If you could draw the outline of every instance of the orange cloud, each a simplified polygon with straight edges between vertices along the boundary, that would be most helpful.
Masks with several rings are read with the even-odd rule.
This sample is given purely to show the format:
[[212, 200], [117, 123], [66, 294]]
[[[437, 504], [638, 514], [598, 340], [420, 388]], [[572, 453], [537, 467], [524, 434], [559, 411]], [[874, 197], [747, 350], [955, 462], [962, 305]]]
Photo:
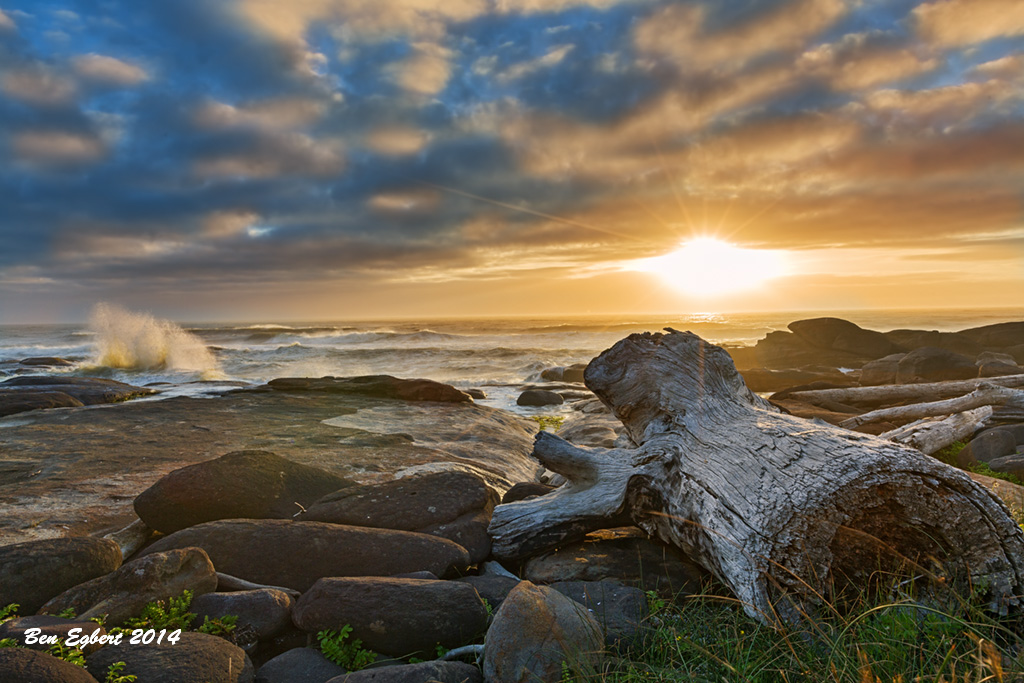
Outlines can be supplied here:
[[193, 164], [194, 175], [204, 178], [269, 178], [287, 175], [329, 177], [341, 172], [345, 165], [344, 154], [340, 144], [335, 141], [316, 139], [300, 133], [268, 133], [249, 149], [240, 152], [215, 154], [201, 158]]
[[726, 72], [738, 70], [755, 58], [764, 54], [797, 50], [837, 21], [847, 10], [843, 0], [791, 0], [767, 12], [715, 32], [706, 31], [706, 9], [693, 5], [671, 4], [653, 14], [638, 25], [634, 33], [634, 42], [638, 49], [670, 58], [682, 69], [689, 71], [707, 71]]
[[445, 88], [451, 73], [451, 52], [437, 44], [425, 43], [418, 43], [413, 46], [415, 51], [412, 56], [390, 67], [389, 71], [395, 83], [408, 92], [421, 95], [435, 95]]
[[29, 68], [9, 71], [0, 76], [0, 89], [10, 96], [28, 103], [38, 105], [60, 105], [69, 103], [74, 100], [77, 92], [75, 83], [69, 78], [56, 74], [49, 70], [40, 68]]
[[429, 136], [423, 131], [410, 127], [393, 126], [379, 128], [370, 132], [366, 139], [366, 145], [375, 152], [389, 156], [405, 156], [418, 153], [429, 142]]
[[837, 43], [822, 45], [806, 52], [799, 58], [796, 65], [798, 69], [811, 76], [823, 79], [835, 90], [861, 90], [910, 78], [933, 70], [939, 66], [939, 62], [935, 57], [921, 53], [916, 49], [872, 43], [868, 34], [850, 34]]
[[247, 103], [235, 106], [209, 99], [195, 111], [195, 122], [203, 128], [222, 128], [240, 126], [271, 130], [284, 130], [300, 128], [314, 123], [324, 115], [325, 105], [317, 100], [298, 98], [280, 98]]
[[910, 13], [916, 23], [917, 31], [922, 38], [941, 47], [956, 47], [983, 42], [994, 38], [1024, 35], [1024, 4], [1018, 0], [940, 0], [919, 5]]

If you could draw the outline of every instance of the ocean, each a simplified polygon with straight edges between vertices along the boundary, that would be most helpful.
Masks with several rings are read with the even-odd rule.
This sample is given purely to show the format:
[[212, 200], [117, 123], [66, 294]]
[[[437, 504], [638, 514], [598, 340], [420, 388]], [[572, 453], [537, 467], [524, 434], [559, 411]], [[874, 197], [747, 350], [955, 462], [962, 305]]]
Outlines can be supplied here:
[[[88, 323], [75, 325], [0, 325], [0, 380], [15, 373], [106, 377], [137, 385], [153, 385], [162, 392], [151, 401], [178, 395], [213, 396], [240, 382], [256, 384], [280, 377], [310, 377], [378, 374], [434, 379], [463, 389], [480, 388], [488, 397], [477, 402], [526, 414], [564, 411], [568, 408], [522, 408], [514, 403], [524, 385], [538, 381], [544, 368], [584, 363], [628, 334], [671, 327], [691, 331], [716, 344], [752, 345], [771, 331], [782, 330], [793, 320], [833, 314], [879, 332], [901, 328], [954, 331], [987, 324], [1024, 319], [1024, 309], [737, 313], [699, 313], [659, 316], [625, 316], [456, 320], [329, 322], [178, 323], [108, 305], [98, 305]], [[52, 355], [72, 362], [67, 367], [29, 368], [17, 364], [21, 359]]]

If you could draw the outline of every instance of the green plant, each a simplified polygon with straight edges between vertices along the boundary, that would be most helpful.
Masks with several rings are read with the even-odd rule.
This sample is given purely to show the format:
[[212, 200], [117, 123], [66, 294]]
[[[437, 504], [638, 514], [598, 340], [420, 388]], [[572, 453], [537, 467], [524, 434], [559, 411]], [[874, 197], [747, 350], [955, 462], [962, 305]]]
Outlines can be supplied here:
[[0, 609], [0, 624], [4, 623], [17, 617], [17, 612], [20, 607], [20, 605], [16, 603], [11, 603]]
[[47, 652], [53, 656], [78, 666], [85, 667], [86, 663], [84, 653], [78, 648], [72, 647], [68, 647], [59, 641], [50, 646]]
[[535, 415], [530, 417], [539, 424], [541, 431], [555, 431], [562, 426], [566, 419], [564, 416], [548, 415]]
[[346, 641], [352, 630], [351, 625], [345, 625], [339, 631], [327, 630], [318, 632], [317, 636], [322, 654], [329, 660], [351, 671], [357, 671], [371, 665], [377, 658], [377, 654], [363, 648], [361, 640], [357, 639], [347, 642]]
[[493, 607], [486, 598], [481, 598], [484, 608], [486, 612], [488, 624], [492, 621], [495, 613]]
[[0, 640], [0, 648], [7, 648], [20, 647], [19, 643], [16, 639], [12, 638], [4, 638]]
[[132, 674], [120, 675], [126, 664], [123, 660], [112, 664], [108, 668], [104, 683], [135, 683], [138, 677]]
[[234, 631], [237, 625], [238, 616], [234, 615], [227, 615], [211, 620], [208, 616], [204, 616], [204, 623], [196, 629], [198, 632], [225, 638], [229, 638], [231, 633]]
[[966, 468], [968, 471], [994, 478], [1004, 480], [1011, 483], [1019, 485], [1024, 485], [1024, 481], [1014, 474], [995, 471], [991, 469], [987, 463], [977, 462], [970, 465]]
[[185, 590], [180, 597], [156, 601], [147, 604], [138, 617], [130, 618], [122, 624], [123, 629], [179, 629], [187, 630], [197, 615], [188, 611], [193, 595], [191, 591]]
[[958, 466], [956, 460], [956, 456], [967, 446], [967, 442], [961, 441], [955, 441], [932, 455], [934, 457], [947, 464], [954, 466]]
[[69, 607], [63, 610], [56, 615], [57, 617], [67, 619], [74, 619], [77, 615], [74, 609]]

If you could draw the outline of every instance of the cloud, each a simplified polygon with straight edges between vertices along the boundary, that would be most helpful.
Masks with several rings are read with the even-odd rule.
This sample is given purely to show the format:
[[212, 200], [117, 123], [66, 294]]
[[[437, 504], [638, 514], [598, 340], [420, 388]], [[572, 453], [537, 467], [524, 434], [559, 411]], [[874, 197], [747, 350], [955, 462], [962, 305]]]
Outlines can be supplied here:
[[575, 45], [560, 45], [550, 49], [543, 55], [537, 58], [517, 63], [512, 65], [499, 74], [498, 78], [502, 81], [513, 81], [530, 75], [537, 71], [558, 65], [574, 49]]
[[412, 56], [390, 67], [389, 71], [392, 79], [397, 85], [408, 92], [420, 95], [436, 95], [444, 89], [451, 75], [451, 51], [439, 45], [430, 43], [417, 43], [412, 46], [414, 51]]
[[112, 57], [93, 53], [76, 57], [72, 61], [75, 71], [82, 77], [103, 84], [126, 87], [136, 85], [147, 80], [149, 77], [145, 70], [138, 66]]
[[8, 95], [30, 104], [44, 106], [55, 106], [66, 105], [74, 101], [78, 91], [73, 80], [41, 66], [32, 66], [10, 70], [0, 75], [0, 89]]
[[207, 100], [196, 109], [194, 119], [199, 126], [206, 129], [229, 128], [238, 126], [270, 130], [289, 130], [307, 127], [320, 119], [326, 111], [326, 105], [321, 101], [310, 98], [286, 97], [246, 103], [235, 106], [213, 100]]
[[429, 190], [408, 190], [380, 193], [370, 196], [367, 202], [368, 207], [375, 211], [393, 214], [410, 214], [434, 211], [438, 206], [440, 199], [438, 192]]
[[259, 215], [251, 211], [239, 210], [214, 211], [202, 219], [202, 235], [214, 239], [234, 238], [247, 233], [248, 229], [258, 221]]
[[96, 161], [105, 155], [106, 149], [102, 141], [91, 135], [71, 132], [53, 131], [27, 131], [13, 135], [13, 148], [17, 157], [21, 160], [33, 164], [48, 166], [74, 165]]
[[365, 140], [366, 146], [379, 154], [398, 157], [412, 155], [421, 151], [429, 141], [430, 137], [426, 132], [412, 127], [396, 126], [387, 126], [371, 130]]
[[918, 49], [894, 45], [884, 37], [861, 33], [846, 35], [836, 43], [822, 45], [807, 51], [797, 60], [796, 67], [810, 76], [823, 79], [835, 90], [862, 90], [907, 79], [935, 70], [940, 64], [938, 59]]
[[925, 40], [944, 48], [965, 46], [997, 38], [1024, 35], [1024, 4], [1016, 0], [940, 0], [921, 4], [912, 10], [911, 15], [915, 22], [918, 34]]
[[2, 10], [0, 10], [0, 32], [8, 31], [13, 32], [17, 30], [17, 27], [13, 19]]
[[841, 0], [790, 0], [768, 10], [732, 23], [727, 28], [709, 29], [708, 10], [701, 5], [671, 3], [639, 23], [634, 32], [634, 43], [638, 50], [669, 58], [682, 70], [688, 72], [714, 71], [725, 74], [741, 69], [754, 59], [766, 54], [795, 51], [805, 46], [807, 42], [827, 29], [846, 13], [848, 6]]
[[234, 139], [228, 142], [224, 150], [201, 153], [192, 166], [195, 176], [206, 179], [229, 178], [272, 178], [286, 176], [313, 177], [330, 177], [341, 173], [345, 165], [344, 153], [339, 141], [315, 139], [311, 136], [299, 133], [275, 133], [263, 133], [256, 137], [246, 137]]

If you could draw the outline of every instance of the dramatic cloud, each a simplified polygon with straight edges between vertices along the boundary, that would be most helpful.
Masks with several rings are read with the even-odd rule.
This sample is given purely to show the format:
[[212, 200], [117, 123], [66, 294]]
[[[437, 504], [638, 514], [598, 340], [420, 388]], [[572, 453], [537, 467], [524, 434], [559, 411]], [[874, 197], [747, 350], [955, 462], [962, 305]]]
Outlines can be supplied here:
[[[688, 0], [245, 0], [105, 1], [102, 13], [85, 0], [8, 0], [0, 14], [0, 151], [12, 162], [0, 168], [0, 297], [24, 309], [55, 300], [71, 311], [128, 290], [142, 301], [202, 300], [214, 317], [241, 296], [278, 305], [266, 315], [298, 316], [291, 302], [332, 297], [377, 316], [418, 314], [426, 292], [473, 305], [459, 314], [530, 312], [529, 298], [628, 310], [651, 276], [623, 270], [628, 261], [663, 255], [693, 236], [714, 235], [747, 247], [788, 250], [798, 271], [771, 291], [728, 305], [808, 307], [848, 291], [880, 297], [903, 285], [918, 296], [1024, 297], [1024, 271], [1006, 268], [1007, 258], [1024, 256], [1024, 14], [1018, 1]], [[679, 301], [663, 291], [642, 305], [665, 310]]]

